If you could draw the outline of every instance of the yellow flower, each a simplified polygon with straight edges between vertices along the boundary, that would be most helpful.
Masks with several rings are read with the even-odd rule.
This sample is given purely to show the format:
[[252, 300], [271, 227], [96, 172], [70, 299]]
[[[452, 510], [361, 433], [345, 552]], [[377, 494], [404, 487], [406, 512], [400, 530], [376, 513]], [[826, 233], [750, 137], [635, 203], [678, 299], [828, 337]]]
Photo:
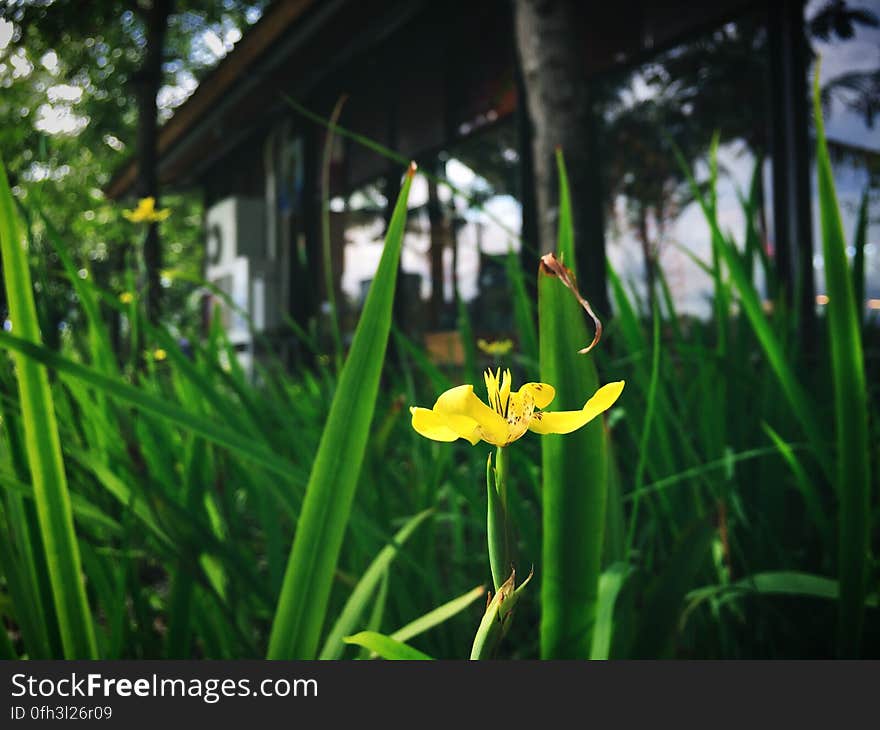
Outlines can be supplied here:
[[134, 300], [134, 295], [130, 292], [123, 292], [119, 294], [119, 301], [123, 304], [131, 304]]
[[509, 369], [504, 372], [502, 380], [500, 368], [494, 375], [490, 369], [484, 374], [490, 407], [476, 396], [472, 385], [461, 385], [447, 391], [440, 396], [432, 409], [411, 407], [413, 428], [420, 434], [432, 440], [450, 442], [462, 437], [475, 445], [481, 440], [500, 447], [506, 446], [523, 436], [527, 430], [542, 434], [563, 434], [575, 431], [612, 406], [623, 390], [624, 380], [604, 385], [589, 399], [581, 410], [552, 412], [542, 410], [555, 398], [555, 387], [544, 383], [526, 383], [517, 392], [511, 393], [511, 374]]
[[171, 212], [170, 209], [155, 210], [155, 198], [151, 197], [140, 198], [137, 208], [133, 210], [123, 210], [123, 216], [128, 220], [136, 223], [145, 222], [149, 223], [163, 221], [168, 218]]
[[153, 356], [156, 361], [164, 361], [167, 357], [167, 353], [163, 348], [159, 348], [153, 351]]
[[513, 343], [511, 339], [506, 339], [498, 341], [493, 341], [489, 342], [481, 338], [477, 340], [477, 345], [480, 350], [490, 356], [502, 356], [508, 354], [513, 347]]

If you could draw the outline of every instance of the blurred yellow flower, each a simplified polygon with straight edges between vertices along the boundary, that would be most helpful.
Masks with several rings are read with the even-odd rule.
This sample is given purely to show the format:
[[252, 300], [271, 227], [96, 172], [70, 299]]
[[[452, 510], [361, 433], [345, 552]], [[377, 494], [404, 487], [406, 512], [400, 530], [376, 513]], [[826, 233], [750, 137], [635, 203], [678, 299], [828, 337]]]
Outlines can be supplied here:
[[477, 347], [483, 352], [491, 356], [502, 356], [508, 354], [513, 347], [513, 342], [511, 339], [507, 339], [496, 341], [488, 341], [482, 338], [477, 340]]
[[123, 292], [119, 294], [119, 301], [123, 304], [131, 304], [134, 300], [134, 295], [130, 292]]
[[167, 357], [167, 353], [163, 348], [158, 348], [153, 352], [153, 356], [156, 361], [164, 361]]
[[494, 375], [490, 369], [484, 375], [489, 403], [489, 407], [475, 395], [472, 385], [461, 385], [448, 390], [439, 397], [432, 409], [411, 407], [412, 426], [421, 435], [432, 440], [450, 442], [462, 437], [475, 445], [481, 440], [499, 447], [506, 446], [523, 436], [527, 430], [542, 434], [565, 434], [575, 431], [612, 406], [623, 390], [624, 381], [611, 382], [602, 387], [589, 399], [581, 410], [556, 412], [537, 410], [545, 407], [555, 398], [555, 387], [544, 383], [526, 383], [516, 393], [511, 393], [511, 374], [508, 368], [501, 377], [500, 367]]
[[133, 210], [123, 210], [123, 216], [128, 220], [135, 223], [145, 222], [149, 223], [163, 221], [168, 218], [171, 212], [170, 209], [165, 209], [157, 210], [155, 207], [155, 198], [151, 197], [146, 197], [140, 199], [137, 207]]

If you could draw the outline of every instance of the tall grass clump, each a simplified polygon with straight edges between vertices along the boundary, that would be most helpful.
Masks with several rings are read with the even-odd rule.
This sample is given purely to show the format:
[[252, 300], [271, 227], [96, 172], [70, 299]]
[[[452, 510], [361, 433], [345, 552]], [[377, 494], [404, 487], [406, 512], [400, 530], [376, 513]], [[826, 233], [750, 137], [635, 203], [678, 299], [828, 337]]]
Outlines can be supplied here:
[[[15, 359], [25, 452], [38, 515], [39, 539], [31, 534], [24, 520], [17, 525], [7, 524], [7, 537], [11, 537], [12, 530], [20, 531], [18, 548], [25, 554], [33, 580], [38, 558], [32, 557], [31, 550], [44, 557], [51, 589], [52, 608], [44, 605], [43, 610], [55, 616], [65, 658], [96, 658], [95, 638], [83, 581], [79, 551], [73, 521], [71, 503], [61, 449], [55, 409], [46, 368], [38, 362], [20, 354]], [[21, 339], [38, 345], [41, 341], [39, 325], [34, 299], [25, 239], [19, 231], [14, 203], [4, 167], [0, 161], [0, 250], [2, 254], [4, 281], [8, 299], [9, 317], [13, 330]], [[37, 585], [33, 582], [30, 587], [33, 609], [42, 605], [36, 593]], [[19, 517], [26, 516], [24, 511], [18, 511]]]
[[[248, 374], [216, 316], [206, 331], [149, 322], [132, 267], [103, 279], [30, 194], [19, 208], [0, 178], [0, 245], [12, 330], [0, 332], [0, 345], [11, 356], [0, 363], [0, 656], [11, 658], [90, 657], [117, 658], [467, 658], [815, 657], [880, 655], [875, 554], [877, 477], [872, 450], [878, 426], [876, 324], [860, 318], [860, 263], [849, 266], [818, 107], [817, 162], [828, 305], [808, 348], [792, 346], [798, 335], [780, 276], [764, 250], [758, 163], [749, 189], [739, 194], [746, 227], [737, 233], [721, 228], [715, 144], [703, 180], [685, 165], [694, 200], [703, 212], [710, 257], [694, 259], [711, 281], [711, 318], [683, 317], [661, 269], [653, 293], [643, 300], [619, 271], [608, 270], [614, 308], [599, 348], [577, 354], [594, 335], [579, 303], [559, 281], [513, 253], [504, 260], [517, 349], [506, 361], [476, 349], [472, 304], [455, 302], [466, 357], [462, 366], [436, 364], [419, 341], [395, 327], [392, 312], [411, 171], [387, 229], [383, 259], [347, 354], [333, 335], [328, 353], [313, 332], [292, 321], [286, 332], [301, 355], [283, 364], [267, 336], [255, 332], [262, 354]], [[486, 444], [434, 443], [415, 433], [407, 406], [429, 402], [461, 383], [475, 384], [481, 370], [510, 366], [517, 381], [553, 383], [559, 409], [576, 408], [603, 382], [626, 380], [626, 389], [609, 413], [570, 435], [525, 435], [486, 463]], [[48, 304], [30, 280], [64, 280], [75, 295], [58, 338], [47, 338]], [[561, 156], [558, 258], [574, 270], [571, 206]], [[400, 156], [309, 112], [310, 120], [394, 160]], [[226, 307], [235, 307], [220, 291], [198, 282]], [[865, 223], [856, 234], [856, 250], [864, 249]], [[537, 275], [537, 300], [528, 294]]]

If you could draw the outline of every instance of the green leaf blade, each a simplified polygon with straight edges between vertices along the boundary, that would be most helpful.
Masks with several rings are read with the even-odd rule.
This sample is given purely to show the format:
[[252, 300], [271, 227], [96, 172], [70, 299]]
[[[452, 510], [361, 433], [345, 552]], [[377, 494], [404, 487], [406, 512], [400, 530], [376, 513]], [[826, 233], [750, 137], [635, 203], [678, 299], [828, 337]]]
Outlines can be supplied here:
[[433, 660], [430, 656], [406, 644], [376, 632], [366, 631], [344, 638], [345, 643], [363, 647], [373, 652], [384, 659], [391, 660]]
[[[41, 535], [46, 557], [60, 632], [66, 658], [97, 658], [97, 646], [83, 580], [81, 563], [53, 401], [46, 369], [33, 359], [17, 354], [16, 361], [26, 448], [34, 490]], [[26, 253], [16, 219], [15, 209], [4, 166], [0, 162], [0, 247], [10, 315], [14, 330], [24, 340], [39, 344], [41, 339]]]
[[348, 520], [370, 430], [386, 348], [391, 328], [393, 300], [406, 217], [406, 205], [414, 171], [411, 166], [391, 218], [380, 263], [369, 292], [348, 357], [342, 370], [313, 466], [294, 540], [270, 637], [268, 658], [311, 659], [316, 655], [335, 569]]
[[[541, 582], [541, 657], [546, 658], [589, 658], [596, 610], [605, 520], [607, 487], [606, 450], [602, 419], [598, 418], [572, 435], [542, 435], [542, 478], [543, 536]], [[557, 394], [554, 409], [563, 410], [580, 407], [598, 389], [599, 379], [592, 358], [579, 355], [578, 351], [593, 338], [588, 332], [583, 310], [567, 289], [554, 277], [538, 274], [540, 379], [556, 387]], [[565, 169], [560, 153], [558, 157], [560, 176], [560, 221], [558, 258], [571, 269], [575, 262], [572, 220]]]
[[828, 299], [827, 314], [831, 356], [837, 453], [836, 485], [839, 503], [838, 524], [838, 568], [840, 588], [838, 655], [854, 658], [859, 657], [864, 618], [864, 602], [867, 586], [870, 522], [870, 472], [867, 417], [868, 409], [863, 353], [853, 284], [845, 251], [846, 245], [823, 124], [817, 63], [814, 87], [814, 113], [817, 139], [816, 152], [820, 222]]

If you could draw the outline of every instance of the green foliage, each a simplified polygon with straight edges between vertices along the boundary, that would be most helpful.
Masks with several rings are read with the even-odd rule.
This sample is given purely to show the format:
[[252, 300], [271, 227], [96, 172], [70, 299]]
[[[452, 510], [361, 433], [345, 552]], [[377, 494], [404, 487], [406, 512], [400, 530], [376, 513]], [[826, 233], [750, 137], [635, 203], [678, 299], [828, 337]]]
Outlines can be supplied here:
[[323, 625], [333, 577], [369, 435], [391, 326], [393, 300], [406, 215], [408, 195], [415, 169], [412, 165], [406, 177], [386, 234], [384, 250], [336, 389], [312, 469], [290, 556], [270, 639], [268, 658], [314, 659]]
[[431, 660], [431, 657], [411, 647], [404, 643], [378, 633], [366, 631], [345, 638], [345, 643], [361, 646], [374, 652], [384, 659], [393, 660]]
[[[595, 620], [605, 523], [607, 459], [603, 423], [601, 417], [573, 434], [542, 436], [542, 486], [543, 542], [541, 575], [541, 655], [545, 658], [589, 658]], [[540, 380], [555, 385], [558, 410], [578, 409], [597, 390], [600, 384], [593, 358], [577, 352], [593, 339], [587, 329], [585, 314], [574, 297], [556, 277], [541, 274], [538, 286]], [[560, 206], [558, 256], [576, 275], [571, 207], [562, 155], [558, 153], [560, 181]]]
[[383, 583], [390, 564], [396, 556], [399, 549], [406, 541], [415, 529], [432, 513], [429, 509], [413, 517], [395, 534], [393, 543], [383, 548], [364, 573], [348, 599], [327, 637], [319, 658], [324, 659], [340, 659], [344, 647], [342, 643], [344, 638], [358, 623], [365, 612], [369, 601]]
[[[268, 352], [248, 378], [216, 318], [206, 333], [180, 322], [156, 327], [147, 322], [139, 299], [123, 305], [117, 294], [135, 283], [130, 266], [107, 278], [88, 265], [88, 253], [47, 184], [21, 182], [20, 208], [31, 252], [51, 252], [57, 259], [9, 248], [17, 221], [8, 195], [0, 224], [8, 291], [21, 301], [23, 271], [63, 292], [66, 327], [39, 341], [17, 327], [0, 335], [0, 346], [13, 356], [0, 361], [0, 587], [0, 656], [39, 658], [84, 655], [118, 658], [299, 656], [427, 658], [574, 656], [580, 658], [877, 656], [877, 572], [865, 530], [877, 531], [877, 515], [863, 506], [878, 484], [867, 463], [878, 422], [871, 322], [857, 323], [852, 270], [846, 265], [827, 163], [819, 150], [829, 301], [841, 301], [813, 334], [820, 357], [809, 360], [788, 346], [793, 319], [771, 285], [772, 311], [752, 275], [774, 282], [772, 263], [762, 251], [757, 180], [740, 198], [747, 224], [740, 239], [720, 228], [714, 198], [718, 167], [710, 163], [707, 181], [680, 170], [705, 215], [713, 259], [699, 262], [713, 281], [713, 318], [704, 322], [678, 316], [670, 287], [658, 268], [654, 299], [639, 303], [617, 271], [608, 270], [616, 310], [596, 351], [578, 356], [592, 334], [571, 294], [551, 276], [539, 278], [539, 329], [524, 282], [536, 274], [508, 257], [519, 352], [511, 364], [558, 387], [556, 408], [578, 408], [602, 380], [627, 380], [626, 390], [608, 416], [565, 438], [525, 436], [504, 454], [510, 546], [521, 572], [533, 562], [541, 591], [497, 592], [487, 612], [482, 581], [489, 581], [483, 449], [426, 441], [412, 431], [406, 405], [429, 402], [450, 386], [476, 380], [478, 360], [463, 307], [468, 363], [461, 369], [442, 366], [390, 324], [390, 306], [403, 212], [399, 208], [361, 330], [341, 374], [309, 333], [290, 329], [314, 362], [283, 366]], [[69, 498], [41, 495], [32, 455], [36, 423], [34, 401], [54, 408], [58, 439], [41, 439], [41, 468], [63, 466]], [[66, 528], [55, 532], [82, 560], [60, 582], [75, 600], [56, 602], [59, 565], [46, 546], [40, 500], [67, 512]], [[76, 614], [94, 630], [94, 644], [70, 652], [68, 624]], [[570, 267], [574, 260], [564, 179], [559, 252]], [[52, 322], [53, 299], [39, 295], [30, 321]], [[383, 357], [389, 330], [394, 332], [398, 358]], [[43, 371], [36, 390], [26, 380]]]
[[852, 277], [845, 253], [846, 246], [825, 137], [820, 98], [817, 63], [814, 87], [814, 111], [817, 139], [816, 157], [822, 246], [828, 296], [828, 325], [834, 400], [834, 422], [837, 441], [837, 464], [835, 483], [839, 504], [838, 531], [838, 567], [840, 586], [839, 639], [838, 654], [858, 658], [863, 627], [870, 534], [870, 456], [868, 442], [868, 404], [859, 318], [857, 314], [863, 304], [855, 300]]
[[[97, 656], [94, 633], [81, 572], [80, 557], [74, 529], [71, 503], [62, 455], [55, 409], [46, 368], [33, 359], [19, 355], [16, 359], [18, 388], [28, 465], [39, 519], [39, 532], [52, 590], [52, 596], [66, 659], [91, 659]], [[14, 330], [26, 342], [40, 343], [40, 331], [24, 240], [19, 231], [16, 213], [4, 166], [0, 160], [0, 250], [10, 318]]]
[[[79, 2], [63, 0], [51, 3], [20, 3], [5, 10], [3, 19], [14, 24], [12, 41], [0, 51], [0, 151], [16, 198], [30, 210], [50, 210], [55, 227], [66, 232], [66, 244], [81, 254], [80, 269], [107, 289], [126, 291], [126, 268], [136, 267], [145, 229], [122, 219], [119, 206], [102, 192], [114, 173], [134, 154], [137, 144], [137, 75], [144, 59], [145, 16], [150, 4], [94, 3], [84, 13]], [[165, 119], [186, 96], [185, 89], [215, 65], [218, 56], [203, 41], [209, 35], [224, 40], [236, 29], [246, 29], [266, 4], [265, 0], [248, 0], [220, 3], [204, 0], [175, 0], [165, 40], [160, 117]], [[189, 192], [163, 196], [162, 203], [174, 212], [162, 226], [164, 268], [189, 277], [200, 274], [202, 258], [201, 197]], [[41, 313], [45, 342], [55, 348], [60, 323], [77, 324], [79, 311], [50, 247], [37, 237], [29, 255], [48, 259], [37, 287], [49, 299]], [[163, 291], [176, 325], [186, 315], [190, 325], [198, 321], [197, 312], [186, 303], [194, 288], [178, 285]], [[42, 227], [41, 219], [32, 222], [38, 232]]]

